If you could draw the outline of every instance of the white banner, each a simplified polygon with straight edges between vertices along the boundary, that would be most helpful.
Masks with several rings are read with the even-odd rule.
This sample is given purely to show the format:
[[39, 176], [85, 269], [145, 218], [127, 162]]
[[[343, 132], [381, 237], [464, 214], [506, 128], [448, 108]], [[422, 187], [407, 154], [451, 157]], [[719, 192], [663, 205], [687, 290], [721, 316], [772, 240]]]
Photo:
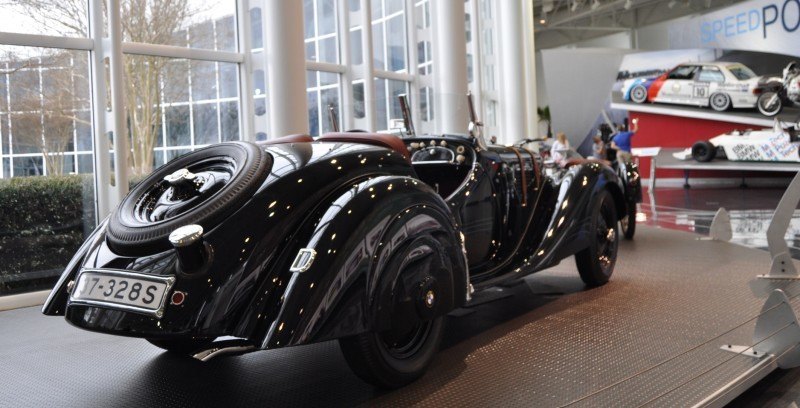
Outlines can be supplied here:
[[693, 48], [713, 48], [756, 51], [800, 56], [800, 0], [751, 0], [711, 13], [678, 20], [669, 27], [669, 38], [670, 48], [676, 49]]

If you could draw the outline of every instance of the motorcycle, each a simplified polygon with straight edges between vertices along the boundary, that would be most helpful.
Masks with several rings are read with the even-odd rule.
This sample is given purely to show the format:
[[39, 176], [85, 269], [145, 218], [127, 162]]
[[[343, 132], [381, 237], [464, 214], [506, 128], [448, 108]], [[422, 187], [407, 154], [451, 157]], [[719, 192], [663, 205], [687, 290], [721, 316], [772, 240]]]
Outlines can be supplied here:
[[762, 92], [757, 101], [757, 107], [760, 113], [766, 116], [770, 117], [778, 115], [782, 110], [784, 106], [800, 106], [800, 63], [793, 61], [784, 68], [782, 77], [780, 82], [776, 81], [770, 82], [761, 88]]

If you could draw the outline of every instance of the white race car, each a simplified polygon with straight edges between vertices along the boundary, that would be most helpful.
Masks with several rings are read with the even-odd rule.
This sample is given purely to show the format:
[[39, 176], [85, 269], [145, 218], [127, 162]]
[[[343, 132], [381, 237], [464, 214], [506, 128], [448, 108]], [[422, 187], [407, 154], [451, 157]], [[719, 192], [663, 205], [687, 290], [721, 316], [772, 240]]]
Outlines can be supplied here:
[[730, 133], [717, 136], [706, 141], [698, 141], [691, 147], [672, 155], [681, 160], [687, 160], [692, 158], [700, 162], [707, 162], [712, 160], [716, 157], [723, 158], [733, 161], [763, 161], [786, 162], [800, 162], [800, 142], [796, 125], [784, 129], [776, 119], [774, 128], [758, 130], [736, 131]]
[[758, 98], [757, 91], [760, 78], [751, 69], [741, 63], [722, 62], [698, 63], [683, 63], [656, 78], [637, 78], [624, 81], [622, 88], [623, 98], [637, 103], [656, 102], [692, 105], [704, 107], [709, 106], [717, 111], [724, 111], [730, 108], [755, 108]]

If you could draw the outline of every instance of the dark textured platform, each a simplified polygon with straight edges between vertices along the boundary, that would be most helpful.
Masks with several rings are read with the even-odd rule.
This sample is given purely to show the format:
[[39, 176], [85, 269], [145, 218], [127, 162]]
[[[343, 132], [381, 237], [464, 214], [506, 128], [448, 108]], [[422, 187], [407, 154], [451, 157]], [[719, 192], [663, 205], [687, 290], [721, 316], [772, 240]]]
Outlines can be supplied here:
[[512, 295], [471, 307], [469, 312], [450, 317], [444, 347], [425, 378], [403, 389], [385, 394], [359, 381], [348, 369], [335, 342], [251, 354], [203, 363], [173, 357], [141, 340], [94, 334], [71, 327], [63, 319], [43, 317], [37, 307], [0, 313], [0, 407], [64, 406], [68, 407], [339, 406], [367, 405], [482, 406], [624, 406], [686, 406], [697, 402], [753, 364], [749, 359], [718, 350], [722, 343], [751, 344], [752, 323], [716, 338], [758, 314], [770, 288], [783, 286], [791, 296], [800, 292], [796, 283], [755, 281], [754, 276], [768, 269], [768, 253], [725, 243], [695, 240], [696, 235], [642, 226], [634, 242], [623, 242], [614, 280], [602, 288], [585, 290], [570, 259], [553, 269], [501, 289]]

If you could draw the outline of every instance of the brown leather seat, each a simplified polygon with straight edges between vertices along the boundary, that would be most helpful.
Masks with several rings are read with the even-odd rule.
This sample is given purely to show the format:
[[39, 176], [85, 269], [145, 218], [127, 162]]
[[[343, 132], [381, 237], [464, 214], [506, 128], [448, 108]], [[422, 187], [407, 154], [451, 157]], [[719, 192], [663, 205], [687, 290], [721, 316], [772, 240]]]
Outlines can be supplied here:
[[295, 134], [291, 135], [285, 136], [278, 138], [265, 141], [267, 142], [262, 142], [262, 144], [267, 145], [273, 145], [295, 143], [310, 143], [314, 141], [312, 137], [306, 134]]
[[596, 163], [601, 164], [610, 167], [611, 163], [605, 160], [592, 159], [582, 158], [573, 158], [568, 160], [567, 160], [563, 166], [563, 168], [568, 168], [572, 166], [592, 163]]
[[392, 150], [400, 154], [408, 160], [410, 160], [410, 155], [404, 142], [399, 138], [395, 136], [386, 134], [351, 132], [342, 132], [338, 133], [328, 133], [323, 135], [316, 139], [317, 141], [350, 143], [365, 144], [387, 148]]

